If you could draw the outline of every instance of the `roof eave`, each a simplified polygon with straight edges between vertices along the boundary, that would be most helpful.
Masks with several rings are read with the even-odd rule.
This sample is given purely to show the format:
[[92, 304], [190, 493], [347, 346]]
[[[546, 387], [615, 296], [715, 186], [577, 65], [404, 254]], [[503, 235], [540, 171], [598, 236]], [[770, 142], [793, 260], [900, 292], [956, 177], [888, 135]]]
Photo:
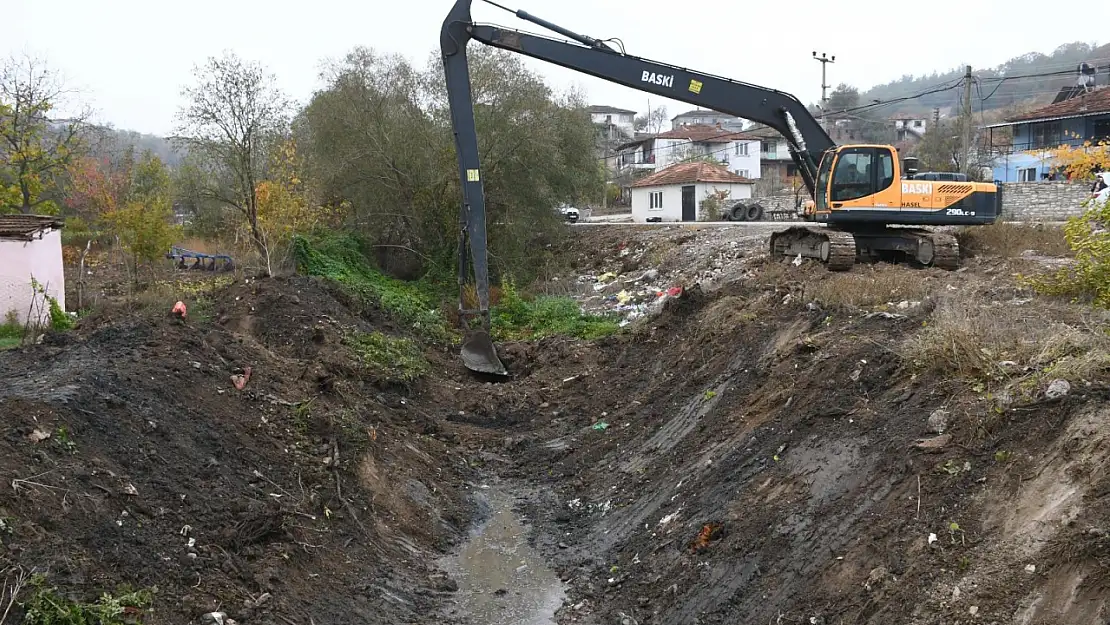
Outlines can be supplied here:
[[1004, 122], [983, 126], [980, 128], [991, 128], [1012, 126], [1024, 124], [1047, 122], [1104, 115], [1110, 115], [1110, 109], [1106, 110], [1090, 111], [1080, 113], [1056, 116], [1051, 116], [1013, 121]]

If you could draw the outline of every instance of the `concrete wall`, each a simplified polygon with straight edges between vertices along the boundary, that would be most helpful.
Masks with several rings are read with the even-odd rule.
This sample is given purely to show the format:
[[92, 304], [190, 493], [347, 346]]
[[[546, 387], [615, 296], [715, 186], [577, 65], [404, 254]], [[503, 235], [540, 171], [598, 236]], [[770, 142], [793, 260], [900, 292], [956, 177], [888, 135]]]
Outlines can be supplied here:
[[[19, 323], [26, 324], [33, 297], [31, 282], [32, 275], [46, 289], [48, 295], [57, 299], [60, 306], [65, 309], [64, 273], [61, 246], [61, 230], [52, 230], [43, 234], [42, 238], [28, 242], [23, 241], [0, 239], [0, 323], [4, 322], [9, 311], [15, 310]], [[49, 320], [49, 308], [43, 304], [41, 313], [45, 318], [38, 319], [39, 323]], [[40, 302], [35, 304], [37, 310], [40, 306]]]
[[1003, 219], [1018, 221], [1062, 221], [1069, 217], [1080, 215], [1083, 211], [1082, 203], [1090, 196], [1090, 182], [1043, 181], [1028, 183], [1005, 183], [1001, 185], [1003, 196]]

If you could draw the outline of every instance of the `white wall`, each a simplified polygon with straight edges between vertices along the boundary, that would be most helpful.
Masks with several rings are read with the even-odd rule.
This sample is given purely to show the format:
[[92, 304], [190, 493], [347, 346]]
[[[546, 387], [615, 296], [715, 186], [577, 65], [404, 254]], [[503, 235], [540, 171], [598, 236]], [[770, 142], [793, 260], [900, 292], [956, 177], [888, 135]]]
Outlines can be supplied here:
[[[647, 218], [661, 217], [663, 221], [678, 222], [682, 221], [682, 187], [687, 185], [664, 185], [660, 186], [637, 187], [632, 189], [632, 213], [634, 222], [646, 222]], [[729, 200], [752, 198], [752, 185], [741, 183], [706, 183], [700, 182], [695, 184], [695, 219], [699, 218], [701, 201], [717, 190], [730, 190]], [[650, 209], [649, 193], [663, 192], [663, 207], [659, 209]]]
[[[664, 186], [632, 187], [632, 213], [634, 222], [646, 222], [647, 218], [661, 217], [663, 221], [681, 221], [682, 214], [681, 207], [681, 189], [683, 185], [668, 185]], [[650, 209], [649, 193], [663, 192], [663, 209]]]
[[[732, 172], [749, 178], [756, 179], [760, 178], [760, 140], [740, 140], [731, 142], [726, 146], [718, 144], [714, 147], [722, 151], [714, 153], [715, 157], [721, 160], [727, 159], [727, 169]], [[746, 145], [746, 150], [740, 146]]]
[[[655, 139], [654, 153], [655, 157], [654, 171], [659, 171], [674, 164], [695, 156], [708, 155], [722, 162], [728, 159], [727, 168], [735, 174], [743, 170], [748, 172], [747, 177], [758, 179], [760, 175], [760, 140], [746, 140], [734, 141], [727, 144], [719, 143], [695, 142], [679, 138]], [[736, 155], [736, 144], [747, 144], [747, 155]]]
[[[31, 284], [32, 275], [41, 285], [45, 286], [49, 296], [56, 298], [60, 306], [65, 310], [65, 292], [60, 230], [51, 230], [43, 234], [43, 238], [30, 241], [0, 240], [0, 323], [4, 322], [9, 311], [15, 310], [20, 324], [28, 323], [27, 314], [31, 306], [33, 295]], [[46, 317], [36, 320], [41, 323], [49, 321], [49, 307], [43, 304], [41, 313]], [[36, 302], [36, 310], [42, 302]]]

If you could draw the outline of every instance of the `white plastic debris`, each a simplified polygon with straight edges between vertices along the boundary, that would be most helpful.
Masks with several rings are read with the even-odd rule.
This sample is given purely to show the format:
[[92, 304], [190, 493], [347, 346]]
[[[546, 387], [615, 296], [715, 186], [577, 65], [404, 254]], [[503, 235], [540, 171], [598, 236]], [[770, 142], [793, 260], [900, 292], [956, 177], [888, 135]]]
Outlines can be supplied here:
[[931, 544], [930, 545], [934, 543], [938, 540], [937, 535], [934, 533], [930, 533], [928, 537], [928, 544]]

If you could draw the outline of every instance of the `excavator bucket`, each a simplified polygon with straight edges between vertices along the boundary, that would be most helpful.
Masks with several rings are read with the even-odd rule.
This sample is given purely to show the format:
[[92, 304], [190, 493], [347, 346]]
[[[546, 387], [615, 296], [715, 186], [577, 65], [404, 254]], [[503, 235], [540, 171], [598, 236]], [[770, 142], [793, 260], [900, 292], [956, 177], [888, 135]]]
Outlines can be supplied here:
[[509, 374], [497, 354], [495, 347], [488, 332], [484, 329], [477, 329], [469, 332], [463, 342], [461, 350], [461, 355], [466, 368], [475, 372], [505, 376]]

